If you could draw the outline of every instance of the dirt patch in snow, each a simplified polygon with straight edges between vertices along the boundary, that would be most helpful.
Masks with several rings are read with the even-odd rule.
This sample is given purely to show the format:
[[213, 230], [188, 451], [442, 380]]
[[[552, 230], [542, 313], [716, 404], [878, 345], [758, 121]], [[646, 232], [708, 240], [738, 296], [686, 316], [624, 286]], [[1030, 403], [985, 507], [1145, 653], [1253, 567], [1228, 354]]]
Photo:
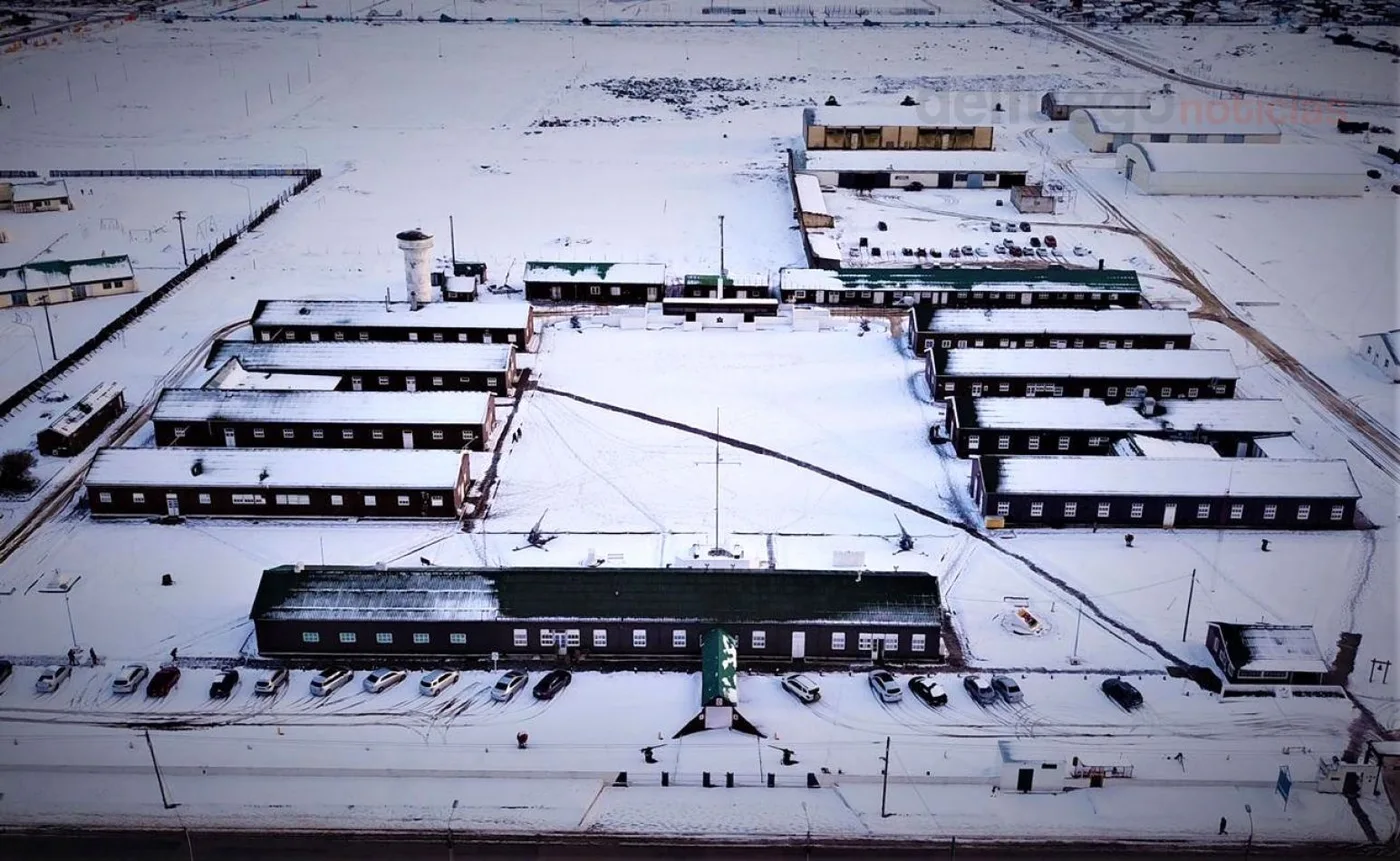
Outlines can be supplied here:
[[735, 79], [720, 77], [686, 78], [671, 77], [643, 78], [634, 77], [607, 79], [586, 85], [604, 90], [614, 97], [669, 105], [688, 118], [721, 113], [735, 107], [746, 107], [755, 104], [750, 94], [760, 92], [766, 85], [776, 83], [804, 83], [806, 79], [798, 75], [764, 80]]

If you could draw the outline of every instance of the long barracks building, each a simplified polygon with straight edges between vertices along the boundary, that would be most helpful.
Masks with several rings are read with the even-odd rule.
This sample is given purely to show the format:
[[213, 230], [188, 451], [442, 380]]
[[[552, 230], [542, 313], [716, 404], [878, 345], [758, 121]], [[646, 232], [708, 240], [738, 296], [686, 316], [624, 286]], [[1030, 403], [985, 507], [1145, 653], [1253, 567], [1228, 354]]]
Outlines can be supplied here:
[[1057, 266], [1039, 268], [918, 268], [902, 269], [785, 269], [780, 272], [779, 297], [783, 303], [841, 306], [897, 308], [920, 303], [943, 307], [987, 308], [1045, 307], [1050, 308], [1139, 308], [1143, 302], [1138, 273], [1128, 270], [1073, 269]]

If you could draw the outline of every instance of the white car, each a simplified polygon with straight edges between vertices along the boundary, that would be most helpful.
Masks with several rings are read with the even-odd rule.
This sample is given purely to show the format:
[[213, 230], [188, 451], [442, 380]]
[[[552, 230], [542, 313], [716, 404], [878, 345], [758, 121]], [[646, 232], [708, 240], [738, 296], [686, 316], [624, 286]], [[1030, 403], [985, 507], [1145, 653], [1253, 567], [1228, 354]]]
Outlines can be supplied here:
[[385, 668], [373, 671], [364, 678], [363, 687], [366, 692], [373, 693], [379, 693], [405, 680], [407, 676], [406, 671]]
[[314, 696], [326, 696], [343, 686], [353, 679], [353, 674], [348, 668], [340, 667], [333, 667], [322, 670], [310, 682], [310, 693]]
[[275, 668], [256, 682], [254, 689], [256, 695], [266, 696], [275, 694], [289, 682], [289, 670], [285, 668]]
[[36, 691], [40, 693], [48, 693], [56, 691], [71, 675], [71, 668], [63, 665], [56, 665], [45, 668], [37, 680], [35, 686]]
[[142, 664], [127, 664], [120, 669], [114, 678], [112, 684], [112, 693], [117, 694], [132, 694], [139, 688], [141, 683], [148, 675], [148, 668]]
[[876, 695], [883, 703], [894, 703], [902, 700], [902, 691], [893, 675], [886, 670], [873, 670], [868, 675], [869, 684]]
[[781, 684], [783, 688], [802, 702], [810, 704], [820, 699], [821, 695], [820, 688], [807, 676], [799, 674], [790, 674], [783, 678]]
[[454, 670], [439, 670], [424, 675], [420, 681], [419, 691], [422, 695], [433, 697], [437, 696], [444, 690], [455, 684], [459, 678], [459, 673]]

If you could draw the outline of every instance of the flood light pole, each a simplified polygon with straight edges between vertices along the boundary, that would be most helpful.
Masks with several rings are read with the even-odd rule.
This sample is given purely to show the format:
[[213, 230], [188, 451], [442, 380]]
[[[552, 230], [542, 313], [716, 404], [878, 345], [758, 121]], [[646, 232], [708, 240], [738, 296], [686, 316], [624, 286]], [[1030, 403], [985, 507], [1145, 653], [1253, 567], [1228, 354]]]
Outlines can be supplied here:
[[78, 643], [76, 636], [75, 629], [71, 612], [71, 606], [69, 600], [69, 596], [65, 591], [64, 596], [65, 604], [72, 642], [76, 650]]
[[56, 363], [57, 357], [55, 341], [52, 329], [50, 316], [48, 308], [48, 294], [45, 293], [40, 304], [43, 307], [48, 337], [50, 342], [52, 358]]
[[183, 229], [183, 224], [186, 217], [185, 211], [181, 210], [175, 214], [174, 219], [179, 225], [179, 230], [182, 248], [182, 256], [185, 268], [189, 266], [187, 251]]
[[721, 284], [726, 273], [725, 266], [725, 250], [724, 227], [724, 222], [725, 216], [719, 215], [719, 221], [720, 243], [720, 274]]
[[1194, 592], [1194, 587], [1196, 580], [1196, 569], [1193, 569], [1191, 575], [1191, 582], [1188, 594], [1188, 599], [1183, 627], [1182, 642], [1186, 642], [1190, 613]]
[[885, 748], [885, 753], [883, 757], [882, 782], [881, 814], [882, 818], [888, 817], [886, 806], [889, 766], [889, 754], [891, 739], [887, 736]]

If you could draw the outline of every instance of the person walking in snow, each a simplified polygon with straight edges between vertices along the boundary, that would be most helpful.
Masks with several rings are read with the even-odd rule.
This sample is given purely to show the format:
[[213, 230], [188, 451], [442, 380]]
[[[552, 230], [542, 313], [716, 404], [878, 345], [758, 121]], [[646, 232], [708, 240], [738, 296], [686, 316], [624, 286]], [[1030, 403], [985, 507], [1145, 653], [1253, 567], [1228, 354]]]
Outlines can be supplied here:
[[95, 648], [90, 647], [89, 654], [92, 666], [97, 666], [99, 662], [97, 653], [95, 652]]
[[77, 666], [77, 647], [68, 649], [68, 660], [70, 666]]
[[176, 647], [171, 649], [170, 654], [171, 662], [175, 663], [177, 659], [178, 648]]

